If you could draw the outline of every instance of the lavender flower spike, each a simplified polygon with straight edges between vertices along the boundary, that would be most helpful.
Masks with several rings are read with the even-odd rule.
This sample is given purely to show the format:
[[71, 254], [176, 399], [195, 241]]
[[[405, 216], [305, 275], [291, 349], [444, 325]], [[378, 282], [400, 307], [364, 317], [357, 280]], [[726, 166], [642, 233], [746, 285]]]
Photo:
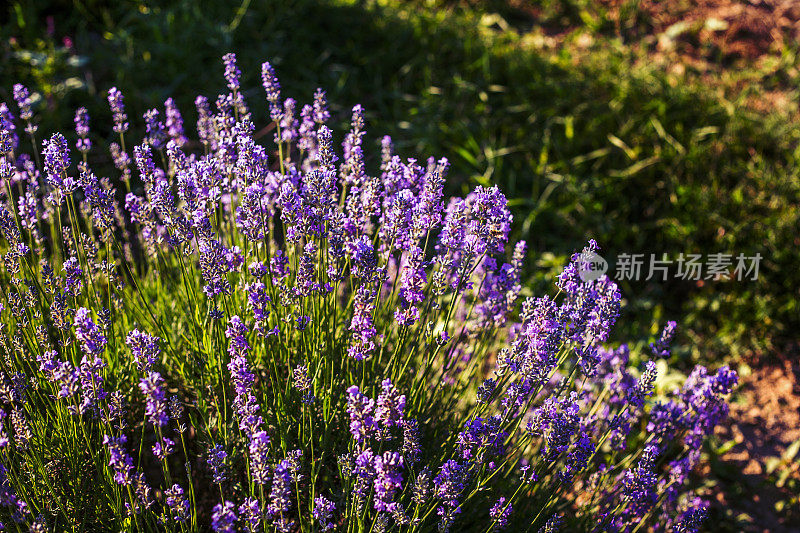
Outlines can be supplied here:
[[146, 414], [151, 423], [155, 426], [162, 427], [166, 425], [169, 420], [168, 409], [168, 401], [166, 395], [164, 384], [164, 380], [158, 372], [151, 372], [141, 380], [139, 386], [147, 401], [146, 408]]
[[213, 510], [212, 517], [212, 530], [218, 533], [236, 533], [235, 524], [238, 518], [236, 512], [236, 507], [232, 502], [226, 501], [216, 505]]
[[283, 117], [283, 111], [280, 102], [280, 92], [281, 88], [273, 67], [269, 62], [264, 62], [262, 66], [261, 74], [262, 78], [262, 84], [266, 93], [266, 98], [269, 105], [270, 117], [274, 122], [280, 122]]
[[76, 148], [81, 152], [85, 154], [90, 151], [92, 144], [91, 140], [88, 138], [89, 130], [89, 116], [86, 108], [82, 107], [76, 111], [74, 121], [76, 134], [80, 137], [76, 143]]
[[[55, 133], [50, 139], [43, 142], [44, 148], [43, 147], [44, 167], [48, 183], [54, 188], [60, 189], [65, 185], [64, 181], [67, 179], [66, 172], [70, 164], [69, 149], [67, 141], [65, 137], [59, 133]], [[72, 188], [69, 189], [67, 193], [71, 192]]]
[[122, 93], [115, 87], [112, 87], [108, 92], [108, 102], [112, 112], [114, 125], [113, 129], [116, 133], [123, 134], [128, 130], [129, 126], [125, 112]]
[[335, 509], [335, 504], [323, 496], [319, 496], [314, 499], [314, 505], [313, 516], [319, 526], [321, 531], [327, 531], [333, 529], [335, 525], [332, 520]]

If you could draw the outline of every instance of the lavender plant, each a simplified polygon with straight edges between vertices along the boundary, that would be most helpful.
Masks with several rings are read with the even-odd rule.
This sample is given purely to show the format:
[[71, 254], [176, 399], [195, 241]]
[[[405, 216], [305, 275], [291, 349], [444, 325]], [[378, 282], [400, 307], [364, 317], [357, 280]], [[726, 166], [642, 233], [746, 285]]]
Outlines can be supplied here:
[[[13, 90], [34, 154], [21, 151], [19, 125], [9, 105], [0, 106], [0, 175], [4, 188], [0, 212], [3, 239], [0, 419], [0, 517], [9, 529], [168, 531], [448, 531], [456, 527], [495, 532], [514, 525], [533, 531], [697, 531], [707, 510], [690, 482], [706, 438], [727, 414], [726, 398], [738, 380], [733, 370], [696, 368], [679, 390], [660, 390], [655, 362], [632, 368], [627, 346], [605, 347], [620, 310], [621, 292], [607, 276], [585, 281], [578, 253], [555, 282], [555, 294], [519, 301], [526, 243], [508, 243], [512, 217], [499, 189], [479, 187], [464, 198], [444, 199], [448, 160], [402, 158], [383, 137], [379, 165], [368, 164], [363, 108], [356, 106], [340, 152], [336, 148], [324, 91], [303, 107], [283, 95], [272, 65], [261, 66], [274, 142], [263, 146], [245, 99], [234, 54], [223, 57], [227, 91], [214, 101], [198, 96], [196, 141], [183, 128], [184, 118], [172, 99], [144, 114], [145, 136], [138, 144], [131, 137], [122, 91], [107, 91], [115, 139], [104, 141], [93, 134], [87, 109], [76, 110], [74, 134], [54, 133], [39, 146], [29, 91], [19, 85]], [[114, 165], [112, 176], [97, 176], [89, 163], [105, 149]], [[676, 324], [670, 323], [652, 349], [655, 359], [667, 355]], [[598, 251], [591, 240], [584, 254]]]

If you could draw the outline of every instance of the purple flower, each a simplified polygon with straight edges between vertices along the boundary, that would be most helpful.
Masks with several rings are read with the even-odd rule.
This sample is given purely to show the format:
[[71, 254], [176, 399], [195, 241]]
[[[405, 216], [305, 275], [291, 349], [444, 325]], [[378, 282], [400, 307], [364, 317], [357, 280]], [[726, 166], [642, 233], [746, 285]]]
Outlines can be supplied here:
[[[518, 242], [504, 263], [512, 218], [507, 200], [497, 187], [478, 187], [464, 198], [445, 199], [448, 159], [401, 159], [387, 136], [382, 140], [379, 166], [367, 151], [364, 108], [357, 104], [341, 147], [335, 147], [325, 93], [319, 90], [305, 107], [283, 94], [271, 63], [262, 64], [263, 85], [282, 161], [272, 161], [275, 149], [258, 144], [263, 132], [250, 120], [235, 54], [223, 56], [227, 88], [212, 104], [200, 95], [195, 101], [201, 150], [189, 150], [182, 116], [172, 98], [144, 115], [145, 141], [131, 150], [123, 149], [128, 123], [122, 95], [115, 87], [107, 94], [118, 139], [109, 146], [114, 176], [95, 176], [86, 162], [91, 147], [88, 111], [79, 108], [74, 118], [79, 173], [76, 179], [66, 138], [55, 134], [44, 143], [41, 171], [30, 156], [17, 153], [19, 132], [7, 105], [0, 104], [0, 178], [17, 191], [0, 204], [0, 229], [7, 242], [4, 266], [10, 277], [2, 312], [8, 320], [4, 352], [22, 354], [34, 342], [41, 348], [27, 358], [40, 383], [16, 368], [0, 378], [0, 451], [36, 445], [30, 401], [51, 399], [83, 422], [108, 428], [103, 443], [107, 478], [119, 487], [128, 514], [168, 529], [201, 519], [216, 531], [335, 530], [358, 518], [382, 532], [393, 518], [398, 528], [435, 521], [444, 532], [460, 520], [484, 519], [484, 528], [500, 530], [525, 508], [538, 482], [536, 498], [581, 490], [598, 496], [575, 520], [595, 519], [597, 530], [622, 530], [651, 516], [664, 531], [697, 531], [706, 507], [684, 495], [706, 439], [728, 413], [727, 398], [739, 377], [729, 368], [695, 368], [681, 389], [659, 403], [651, 402], [657, 376], [653, 361], [633, 370], [628, 348], [603, 348], [620, 313], [621, 291], [607, 276], [586, 280], [586, 256], [600, 250], [593, 240], [573, 258], [558, 278], [559, 296], [522, 301], [519, 323], [512, 323], [522, 289], [526, 244]], [[125, 290], [114, 257], [158, 277], [147, 265], [180, 263], [179, 277], [198, 273], [207, 300], [194, 312], [206, 315], [204, 348], [223, 360], [229, 376], [201, 441], [220, 439], [207, 454], [208, 478], [195, 480], [222, 495], [211, 515], [195, 516], [175, 444], [199, 417], [191, 389], [168, 399], [158, 338], [125, 324], [147, 319], [138, 314], [117, 327]], [[123, 405], [124, 389], [108, 396], [103, 388], [133, 366], [147, 425], [139, 450], [147, 443], [161, 467], [179, 467], [183, 480], [150, 487], [130, 456], [125, 435], [138, 434]], [[309, 435], [303, 418], [325, 418], [339, 445], [338, 477], [333, 464], [312, 464], [288, 443]], [[60, 272], [42, 262], [38, 284], [25, 262], [38, 259], [23, 243], [29, 239], [46, 252], [48, 237], [63, 237]], [[10, 488], [20, 481], [0, 466], [0, 507], [8, 518], [21, 511]], [[43, 232], [65, 214], [64, 201], [77, 201], [79, 230]], [[650, 348], [656, 357], [668, 357], [676, 325], [669, 321]], [[32, 119], [30, 92], [19, 84], [14, 90], [23, 121]], [[530, 527], [552, 533], [562, 521], [547, 508]], [[127, 221], [116, 202], [116, 179], [139, 191], [126, 195]], [[429, 377], [437, 386], [412, 403], [406, 394], [416, 378], [423, 389]], [[107, 257], [102, 248], [112, 232], [121, 240], [119, 254]], [[95, 296], [89, 280], [109, 299], [94, 311], [84, 302]], [[369, 377], [387, 361], [399, 365], [376, 382]], [[177, 280], [191, 302], [199, 280]], [[183, 363], [209, 370], [207, 361], [190, 353]], [[432, 417], [440, 400], [453, 411], [441, 420]], [[449, 435], [441, 430], [460, 413], [466, 416]], [[287, 395], [282, 410], [271, 394], [276, 386]], [[131, 355], [120, 354], [120, 332]], [[131, 181], [132, 157], [141, 180]], [[426, 423], [410, 418], [418, 406]], [[331, 411], [331, 397], [347, 414]], [[311, 355], [321, 350], [335, 357], [320, 359]], [[442, 371], [428, 377], [426, 364]], [[142, 297], [155, 298], [152, 283]], [[44, 522], [25, 515], [25, 524]]]
[[636, 385], [629, 390], [628, 401], [633, 405], [637, 407], [642, 407], [644, 404], [644, 399], [652, 394], [657, 376], [657, 371], [656, 364], [652, 361], [648, 361], [642, 374]]
[[106, 364], [98, 357], [94, 355], [88, 354], [83, 357], [77, 370], [78, 375], [81, 385], [81, 399], [78, 409], [79, 413], [83, 414], [92, 410], [96, 413], [100, 410], [100, 402], [105, 399], [107, 395], [103, 388], [103, 383], [102, 370]]
[[550, 460], [554, 460], [562, 453], [569, 449], [573, 437], [578, 431], [580, 423], [580, 418], [579, 414], [580, 408], [577, 401], [577, 394], [573, 392], [568, 398], [549, 397], [541, 407], [537, 408], [528, 423], [527, 429], [536, 435], [544, 436], [543, 454]]
[[401, 471], [403, 466], [403, 459], [401, 455], [396, 452], [391, 452], [387, 451], [381, 455], [375, 456], [374, 461], [375, 478], [374, 481], [374, 506], [376, 511], [380, 511], [392, 512], [399, 504], [393, 501], [397, 492], [401, 490], [403, 479]]
[[348, 355], [358, 361], [367, 360], [375, 349], [374, 337], [378, 334], [373, 322], [373, 315], [376, 304], [376, 291], [372, 284], [363, 283], [357, 287], [353, 305], [353, 315], [348, 329], [353, 333], [352, 341], [348, 349]]
[[154, 501], [151, 496], [151, 487], [147, 484], [143, 473], [139, 472], [134, 475], [133, 481], [134, 491], [137, 498], [137, 502], [136, 505], [146, 510], [152, 507], [155, 502]]
[[417, 505], [424, 505], [427, 501], [431, 494], [431, 488], [430, 469], [426, 466], [418, 473], [414, 483], [412, 499]]
[[122, 93], [115, 87], [112, 87], [108, 92], [108, 102], [112, 112], [114, 125], [113, 129], [117, 133], [122, 134], [126, 132], [129, 126], [125, 112]]
[[[520, 479], [521, 483], [526, 484], [532, 484], [538, 481], [538, 476], [535, 469], [531, 469], [531, 464], [522, 464], [520, 467]], [[522, 462], [526, 461], [524, 458]]]
[[244, 522], [249, 532], [254, 533], [261, 530], [261, 516], [262, 514], [259, 502], [256, 498], [246, 497], [243, 502], [239, 507], [239, 519]]
[[163, 460], [174, 452], [174, 440], [164, 437], [155, 443], [152, 448], [153, 453], [156, 458], [160, 460]]
[[255, 278], [260, 280], [269, 273], [268, 267], [262, 262], [258, 261], [254, 261], [249, 265], [248, 270], [251, 276]]
[[573, 477], [581, 472], [586, 468], [596, 449], [589, 434], [582, 430], [570, 449], [564, 462], [564, 465], [558, 475], [565, 483], [571, 481]]
[[580, 276], [580, 272], [586, 268], [585, 263], [585, 258], [596, 255], [599, 250], [599, 246], [595, 240], [591, 239], [586, 247], [579, 253], [573, 254], [570, 262], [559, 275], [556, 283], [557, 287], [568, 295], [575, 294], [583, 287], [584, 283]]
[[10, 510], [10, 517], [17, 525], [25, 520], [29, 512], [27, 505], [23, 500], [16, 495], [9, 481], [6, 468], [0, 465], [0, 502]]
[[376, 424], [374, 418], [375, 401], [361, 393], [358, 386], [354, 385], [347, 389], [348, 397], [348, 402], [347, 409], [350, 419], [350, 431], [353, 437], [357, 442], [362, 443], [369, 437], [374, 435]]
[[234, 246], [225, 250], [224, 259], [227, 272], [235, 272], [239, 271], [244, 263], [244, 257], [241, 250], [238, 246]]
[[270, 259], [270, 270], [272, 278], [278, 282], [288, 276], [289, 272], [289, 268], [288, 267], [289, 263], [288, 259], [281, 249]]
[[59, 189], [64, 188], [66, 193], [70, 193], [74, 188], [74, 184], [66, 174], [68, 168], [70, 164], [69, 146], [65, 137], [59, 133], [54, 133], [49, 140], [43, 141], [43, 148], [44, 168], [48, 184], [55, 189]]
[[[605, 275], [593, 282], [589, 291], [592, 295], [585, 300], [592, 303], [587, 304], [588, 313], [572, 324], [572, 338], [581, 343], [576, 350], [580, 358], [579, 363], [584, 373], [588, 376], [592, 376], [599, 362], [598, 349], [600, 344], [608, 339], [609, 333], [619, 314], [621, 302], [621, 293], [616, 284]], [[576, 323], [581, 323], [579, 327]]]
[[236, 394], [233, 403], [233, 408], [238, 420], [239, 427], [245, 435], [251, 436], [260, 430], [263, 420], [258, 414], [259, 406], [253, 392], [253, 385], [256, 377], [250, 372], [247, 357], [250, 347], [246, 337], [249, 331], [238, 316], [232, 316], [226, 331], [226, 336], [229, 340], [229, 348], [230, 360], [228, 367]]
[[677, 327], [677, 323], [674, 321], [668, 321], [664, 327], [659, 338], [655, 343], [651, 343], [650, 346], [651, 350], [655, 357], [664, 358], [668, 358], [670, 354], [670, 345], [675, 335]]
[[414, 246], [405, 254], [401, 269], [399, 297], [407, 305], [419, 304], [424, 300], [425, 296], [424, 292], [427, 281], [426, 273], [424, 269], [423, 252], [419, 247]]
[[125, 208], [130, 214], [131, 223], [148, 224], [152, 212], [151, 210], [151, 206], [148, 204], [141, 198], [132, 193], [127, 193], [125, 201]]
[[505, 197], [496, 186], [489, 188], [478, 186], [470, 197], [471, 214], [474, 220], [470, 224], [470, 231], [475, 233], [481, 238], [481, 246], [477, 249], [478, 253], [501, 251], [503, 246], [507, 241], [512, 217], [507, 207]]
[[738, 374], [727, 365], [723, 365], [710, 380], [710, 387], [713, 392], [719, 395], [726, 395], [732, 392], [738, 383]]
[[151, 109], [144, 113], [143, 117], [145, 121], [146, 133], [145, 138], [145, 142], [150, 146], [157, 150], [163, 148], [166, 139], [166, 135], [164, 131], [164, 124], [159, 119], [159, 111], [156, 109]]
[[346, 250], [351, 259], [351, 274], [357, 278], [364, 280], [371, 280], [376, 273], [376, 269], [378, 260], [377, 255], [370, 241], [365, 234], [359, 239], [351, 241], [346, 244]]
[[[16, 127], [14, 123], [14, 117], [5, 102], [0, 102], [0, 154], [6, 154], [16, 150], [19, 142], [18, 136], [15, 131]], [[8, 165], [6, 168], [10, 171], [12, 166]], [[6, 161], [4, 158], [0, 161]]]
[[83, 271], [80, 267], [78, 259], [74, 257], [65, 260], [62, 267], [66, 275], [64, 287], [66, 293], [74, 297], [76, 297], [80, 295], [82, 288]]
[[297, 273], [294, 290], [296, 295], [300, 297], [307, 297], [320, 288], [316, 280], [318, 246], [312, 241], [307, 243], [304, 247]]
[[82, 343], [81, 347], [85, 354], [97, 356], [103, 353], [107, 342], [105, 337], [92, 320], [91, 313], [87, 308], [81, 307], [76, 311], [74, 324], [75, 326], [75, 333], [78, 341]]
[[292, 376], [294, 388], [302, 393], [302, 402], [308, 404], [313, 403], [315, 398], [313, 394], [312, 381], [308, 374], [308, 369], [307, 365], [299, 365], [293, 369]]
[[165, 383], [159, 372], [151, 372], [140, 380], [139, 387], [147, 400], [145, 413], [149, 420], [154, 426], [161, 427], [165, 426], [169, 422], [168, 407], [168, 403], [165, 391]]
[[238, 518], [236, 514], [236, 507], [232, 502], [224, 501], [224, 502], [216, 505], [213, 510], [212, 517], [212, 530], [218, 533], [236, 533], [235, 524]]
[[333, 502], [322, 496], [318, 496], [314, 500], [313, 516], [322, 531], [327, 531], [334, 528], [336, 525], [332, 522], [335, 505]]
[[492, 521], [492, 531], [499, 531], [505, 529], [508, 523], [508, 519], [512, 511], [512, 507], [510, 503], [506, 503], [506, 497], [500, 497], [490, 509], [489, 514]]
[[465, 423], [464, 428], [459, 434], [457, 440], [458, 448], [462, 459], [482, 463], [494, 456], [502, 456], [504, 452], [504, 442], [508, 434], [500, 429], [501, 420], [500, 416], [494, 416], [487, 419], [478, 417]]
[[295, 329], [298, 331], [304, 331], [311, 322], [311, 317], [307, 315], [298, 315], [295, 320]]
[[264, 485], [268, 483], [269, 479], [269, 458], [268, 458], [270, 439], [266, 432], [262, 430], [252, 434], [249, 446], [250, 466], [253, 482], [258, 485]]
[[476, 401], [479, 403], [488, 403], [492, 396], [496, 388], [496, 384], [495, 380], [491, 378], [487, 378], [479, 387], [476, 393]]
[[[13, 87], [13, 96], [20, 110], [20, 119], [29, 122], [33, 116], [31, 108], [33, 101], [31, 97], [28, 88], [21, 84], [15, 84]], [[31, 132], [32, 133], [36, 131], [35, 126]]]
[[223, 56], [223, 61], [225, 69], [224, 73], [224, 77], [227, 83], [228, 88], [233, 92], [238, 91], [240, 86], [240, 80], [241, 72], [238, 68], [236, 62], [236, 55], [233, 53], [228, 53]]
[[684, 410], [684, 406], [672, 400], [664, 402], [658, 402], [652, 407], [647, 428], [648, 433], [652, 434], [659, 442], [666, 442], [672, 439], [685, 424], [687, 419]]
[[247, 286], [248, 302], [253, 313], [254, 318], [259, 322], [264, 322], [269, 318], [270, 310], [271, 298], [269, 297], [266, 285], [260, 281], [251, 284]]
[[300, 122], [298, 132], [297, 148], [308, 153], [310, 159], [316, 159], [316, 135], [315, 124], [313, 116], [313, 109], [311, 105], [304, 105], [300, 113]]
[[441, 531], [447, 531], [455, 520], [455, 516], [461, 512], [460, 505], [458, 500], [461, 494], [465, 489], [469, 474], [468, 467], [453, 460], [450, 460], [443, 464], [438, 475], [433, 479], [434, 491], [434, 496], [442, 501], [441, 505], [437, 509], [437, 514], [441, 517], [441, 521], [439, 525]]
[[92, 141], [88, 138], [89, 130], [89, 116], [87, 111], [83, 106], [76, 111], [74, 120], [76, 133], [79, 138], [76, 142], [76, 149], [85, 154], [89, 152], [92, 146]]
[[226, 277], [228, 266], [225, 262], [225, 255], [227, 251], [221, 243], [215, 239], [201, 239], [198, 245], [201, 272], [206, 283], [203, 290], [208, 297], [213, 298], [221, 294], [226, 295], [231, 293], [231, 286]]
[[415, 419], [405, 419], [403, 423], [403, 445], [402, 452], [406, 463], [412, 466], [419, 461], [421, 454], [420, 434], [418, 421]]
[[622, 498], [628, 505], [626, 512], [635, 517], [643, 517], [656, 502], [658, 495], [657, 491], [658, 475], [654, 472], [655, 462], [659, 453], [655, 446], [649, 445], [645, 450], [636, 466], [626, 471], [621, 478], [622, 492]]
[[279, 138], [276, 132], [275, 139], [276, 143], [285, 142], [292, 142], [297, 138], [299, 122], [295, 117], [295, 110], [296, 104], [295, 100], [291, 98], [287, 98], [283, 104], [283, 112], [280, 121], [280, 136]]
[[102, 443], [108, 448], [110, 458], [109, 465], [114, 471], [114, 479], [117, 484], [124, 485], [131, 485], [132, 481], [131, 472], [133, 469], [133, 463], [132, 459], [125, 449], [127, 439], [123, 434], [117, 438], [105, 435]]
[[476, 321], [481, 328], [501, 328], [506, 322], [508, 316], [513, 310], [522, 287], [520, 280], [520, 272], [527, 244], [523, 241], [519, 241], [515, 247], [512, 263], [507, 263], [498, 268], [495, 260], [489, 257], [485, 257], [481, 265], [481, 270], [485, 277], [479, 292], [479, 302], [475, 309], [477, 317]]
[[729, 408], [724, 396], [730, 393], [738, 382], [738, 375], [727, 366], [722, 366], [715, 375], [710, 375], [705, 367], [698, 365], [687, 379], [680, 393], [680, 397], [686, 406], [687, 417], [685, 421], [688, 431], [685, 439], [687, 446], [691, 449], [699, 449], [705, 436], [711, 433], [716, 425], [727, 417]]
[[543, 527], [540, 529], [538, 533], [557, 533], [564, 520], [558, 515], [554, 515], [550, 517]]
[[168, 98], [165, 102], [165, 125], [169, 136], [176, 144], [179, 147], [183, 146], [187, 141], [187, 139], [184, 134], [183, 119], [181, 114], [174, 102], [172, 98]]
[[351, 130], [347, 135], [344, 142], [344, 162], [340, 170], [344, 183], [354, 187], [351, 193], [351, 199], [357, 197], [361, 187], [365, 184], [366, 177], [364, 165], [364, 156], [362, 148], [362, 143], [364, 123], [363, 110], [362, 106], [356, 105], [352, 110]]
[[[20, 230], [12, 214], [8, 210], [5, 205], [0, 204], [0, 231], [9, 243], [10, 244], [20, 244], [21, 235]], [[4, 158], [0, 158], [0, 163], [7, 160]]]
[[267, 508], [267, 512], [272, 518], [276, 529], [282, 533], [288, 533], [293, 528], [294, 522], [288, 516], [291, 506], [292, 483], [291, 464], [289, 460], [284, 459], [276, 466], [273, 478], [273, 481], [269, 496], [270, 500]]
[[413, 219], [414, 234], [419, 239], [423, 239], [426, 234], [441, 223], [444, 209], [443, 198], [443, 190], [449, 163], [446, 158], [441, 158], [433, 169], [426, 173], [419, 199], [414, 208]]
[[318, 88], [314, 94], [313, 107], [313, 119], [317, 124], [322, 125], [326, 123], [330, 118], [330, 114], [328, 110], [328, 105], [325, 91]]
[[171, 419], [179, 422], [179, 425], [184, 412], [184, 407], [177, 395], [171, 395], [169, 398], [169, 411]]
[[264, 198], [266, 191], [263, 185], [259, 183], [253, 183], [244, 190], [240, 198], [240, 204], [236, 210], [236, 224], [242, 231], [247, 238], [252, 242], [263, 240], [267, 234], [266, 221], [270, 219], [272, 215], [269, 205], [268, 200]]
[[376, 401], [374, 412], [374, 423], [382, 428], [382, 436], [386, 437], [390, 428], [402, 426], [404, 419], [404, 412], [406, 403], [406, 399], [392, 383], [390, 379], [384, 379], [381, 384], [381, 392]]
[[142, 144], [134, 147], [134, 156], [142, 181], [147, 184], [151, 184], [156, 181], [157, 169], [152, 158], [152, 150], [150, 145], [146, 144]]
[[215, 135], [212, 117], [207, 97], [200, 95], [195, 100], [195, 104], [198, 114], [197, 129], [199, 137], [202, 143], [208, 147], [215, 148], [211, 146], [213, 141], [215, 141]]
[[268, 62], [263, 62], [261, 72], [262, 84], [266, 93], [266, 98], [269, 105], [271, 119], [276, 122], [280, 122], [283, 114], [280, 104], [280, 84], [277, 78], [273, 66]]
[[190, 518], [190, 503], [184, 495], [184, 491], [178, 484], [174, 484], [173, 486], [165, 491], [165, 502], [172, 516], [176, 522], [184, 522]]
[[[229, 346], [228, 351], [231, 358], [249, 353], [250, 347], [247, 339], [248, 331], [247, 327], [241, 320], [237, 314], [230, 319], [228, 328], [226, 330], [225, 334], [229, 341]], [[235, 379], [243, 379], [245, 387], [251, 385], [254, 377], [245, 370], [244, 374], [236, 373]], [[238, 386], [242, 382], [237, 382]]]
[[212, 471], [212, 476], [214, 484], [222, 484], [227, 479], [226, 464], [226, 460], [228, 455], [221, 444], [213, 447], [209, 450], [207, 462]]
[[319, 151], [319, 162], [321, 167], [326, 170], [331, 170], [338, 159], [333, 150], [332, 131], [327, 126], [321, 125], [317, 131], [317, 135]]
[[[379, 233], [382, 241], [387, 248], [408, 250], [416, 244], [412, 229], [414, 221], [413, 216], [417, 200], [413, 191], [409, 189], [404, 189], [391, 196], [387, 196], [381, 218], [381, 227]], [[402, 174], [404, 170], [397, 159], [398, 164], [402, 167], [397, 170], [398, 174]]]
[[[131, 172], [129, 168], [131, 160], [128, 154], [124, 151], [122, 149], [118, 143], [110, 143], [110, 151], [114, 165], [122, 174], [121, 179], [124, 181], [129, 181], [131, 176]], [[144, 175], [142, 179], [145, 179]]]
[[159, 338], [140, 331], [134, 328], [126, 337], [126, 343], [130, 349], [136, 365], [141, 372], [149, 372], [151, 368], [157, 361], [160, 355]]
[[696, 497], [693, 502], [680, 514], [678, 522], [674, 529], [674, 533], [697, 533], [708, 516], [708, 507], [707, 503]]
[[363, 512], [371, 486], [375, 476], [374, 463], [375, 455], [370, 448], [365, 448], [359, 452], [353, 452], [355, 459], [351, 474], [355, 481], [354, 486], [352, 491], [353, 501], [359, 513]]
[[116, 205], [113, 196], [113, 191], [106, 190], [95, 175], [92, 173], [84, 163], [80, 163], [80, 177], [79, 182], [84, 191], [84, 195], [92, 210], [92, 217], [97, 227], [101, 229], [108, 229], [112, 227], [115, 214], [115, 209]]
[[39, 369], [47, 378], [50, 381], [55, 381], [58, 370], [60, 369], [62, 364], [58, 359], [57, 351], [53, 350], [51, 351], [46, 351], [41, 355], [37, 356], [37, 360], [40, 364]]

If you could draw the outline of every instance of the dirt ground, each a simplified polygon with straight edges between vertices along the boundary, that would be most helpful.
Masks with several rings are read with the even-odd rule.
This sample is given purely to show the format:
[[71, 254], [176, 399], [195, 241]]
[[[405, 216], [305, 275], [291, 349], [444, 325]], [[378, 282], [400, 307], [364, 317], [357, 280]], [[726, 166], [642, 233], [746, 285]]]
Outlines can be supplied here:
[[[647, 43], [653, 59], [681, 72], [687, 69], [697, 71], [710, 86], [715, 85], [725, 69], [751, 71], [751, 76], [743, 75], [732, 87], [732, 92], [747, 91], [746, 106], [757, 111], [778, 110], [791, 112], [790, 98], [797, 86], [798, 75], [795, 56], [800, 40], [800, 0], [641, 0], [634, 15], [630, 9], [631, 0], [601, 0], [607, 7], [617, 26], [617, 32], [625, 39]], [[757, 91], [749, 91], [754, 81], [759, 86]]]
[[[783, 456], [792, 444], [800, 440], [800, 361], [797, 357], [763, 365], [741, 380], [737, 401], [732, 405], [729, 424], [719, 429], [718, 434], [723, 440], [735, 440], [733, 448], [721, 456], [712, 471], [720, 483], [714, 490], [716, 499], [726, 508], [748, 515], [744, 522], [749, 523], [746, 531], [778, 533], [800, 532], [800, 514], [797, 509], [785, 508], [780, 513], [775, 509], [776, 504], [791, 497], [790, 483], [800, 483], [800, 454], [780, 464], [773, 472], [769, 471], [770, 463]], [[788, 470], [786, 481], [780, 487], [777, 478]]]
[[[638, 15], [647, 33], [653, 35], [668, 33], [686, 36], [682, 39], [687, 45], [685, 50], [699, 58], [711, 53], [719, 55], [714, 59], [742, 58], [756, 60], [767, 54], [780, 51], [787, 45], [789, 40], [800, 41], [800, 3], [796, 0], [640, 0], [638, 7]], [[630, 0], [601, 0], [619, 20], [624, 16], [630, 16]]]
[[[779, 110], [794, 114], [797, 108], [791, 102], [800, 78], [796, 56], [800, 47], [800, 0], [595, 0], [603, 12], [602, 16], [613, 25], [613, 31], [606, 27], [601, 32], [616, 35], [629, 45], [646, 49], [647, 60], [663, 66], [679, 76], [690, 70], [711, 87], [719, 87], [721, 78], [726, 77], [724, 88], [727, 95], [746, 94], [744, 105], [756, 111]], [[521, 31], [536, 28], [546, 36], [546, 42], [556, 46], [575, 29], [566, 18], [560, 23], [550, 19], [544, 21], [545, 13], [539, 2], [530, 0], [507, 0], [507, 5], [512, 11]], [[579, 42], [591, 43], [595, 38], [588, 33], [582, 35]], [[475, 4], [485, 0], [466, 0]]]

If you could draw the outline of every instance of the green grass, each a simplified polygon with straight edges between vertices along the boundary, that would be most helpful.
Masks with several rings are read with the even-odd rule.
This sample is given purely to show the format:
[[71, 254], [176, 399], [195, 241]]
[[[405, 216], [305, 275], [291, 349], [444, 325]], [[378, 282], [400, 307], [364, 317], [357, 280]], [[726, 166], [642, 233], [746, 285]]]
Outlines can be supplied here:
[[[679, 320], [685, 348], [674, 356], [679, 360], [759, 355], [791, 345], [800, 322], [799, 293], [797, 142], [800, 132], [797, 125], [777, 114], [757, 115], [688, 79], [677, 81], [608, 34], [608, 23], [592, 17], [591, 2], [563, 3], [546, 2], [552, 20], [582, 21], [598, 37], [588, 49], [568, 43], [554, 49], [538, 45], [534, 34], [518, 33], [474, 7], [445, 8], [454, 3], [322, 1], [248, 2], [226, 6], [217, 2], [116, 2], [76, 0], [72, 2], [12, 2], [2, 30], [0, 99], [9, 101], [12, 82], [19, 80], [45, 96], [38, 109], [43, 132], [70, 128], [73, 108], [88, 104], [99, 138], [106, 138], [109, 113], [95, 98], [114, 84], [123, 90], [131, 118], [174, 95], [189, 124], [194, 118], [192, 102], [198, 89], [211, 98], [223, 89], [221, 54], [236, 51], [246, 87], [258, 87], [259, 63], [269, 58], [286, 84], [284, 92], [306, 103], [317, 85], [328, 90], [335, 118], [345, 122], [350, 104], [361, 103], [367, 108], [371, 133], [392, 135], [400, 153], [416, 151], [451, 158], [451, 192], [462, 193], [476, 184], [497, 183], [506, 193], [515, 212], [515, 233], [530, 242], [529, 286], [538, 293], [567, 255], [594, 236], [610, 259], [622, 253], [668, 254], [673, 260], [681, 253], [762, 253], [761, 276], [757, 282], [710, 282], [622, 283], [629, 305], [621, 322], [632, 326], [618, 335], [647, 341], [667, 319]], [[258, 116], [265, 116], [263, 94], [257, 88], [245, 96]], [[55, 37], [46, 37], [47, 15], [55, 20]], [[72, 50], [58, 49], [64, 35], [75, 43]]]

